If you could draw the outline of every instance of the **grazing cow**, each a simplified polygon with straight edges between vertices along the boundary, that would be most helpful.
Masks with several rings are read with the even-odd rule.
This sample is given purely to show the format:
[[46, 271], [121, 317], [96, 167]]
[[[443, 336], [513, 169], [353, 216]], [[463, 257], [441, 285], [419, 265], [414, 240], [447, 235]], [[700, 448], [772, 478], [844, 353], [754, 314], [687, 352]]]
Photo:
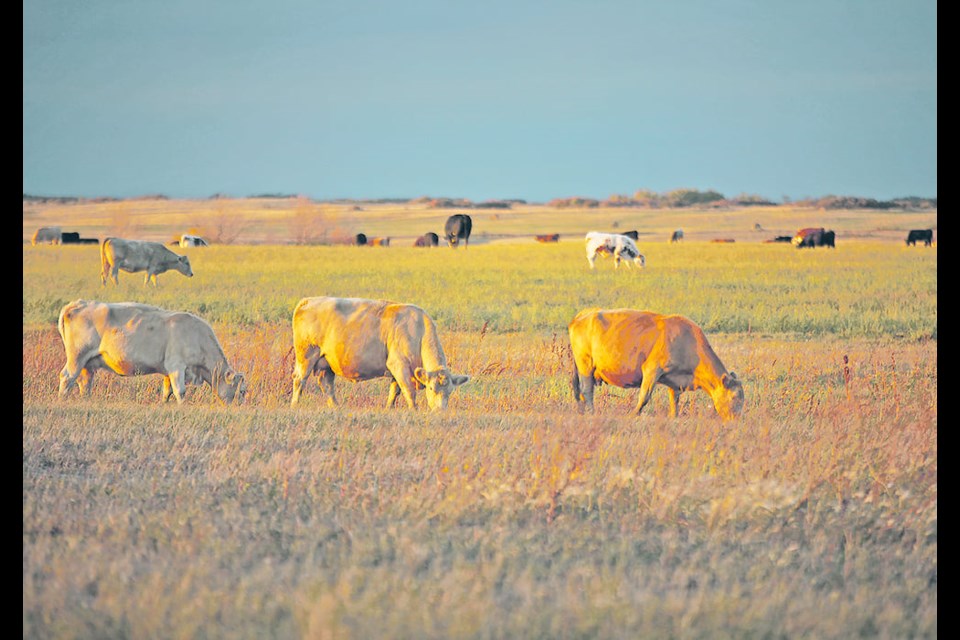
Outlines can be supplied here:
[[586, 234], [585, 238], [587, 259], [592, 270], [595, 266], [595, 261], [598, 255], [613, 255], [616, 269], [620, 266], [621, 259], [626, 260], [625, 264], [630, 265], [630, 259], [642, 269], [645, 265], [645, 258], [639, 251], [633, 239], [620, 234], [614, 234], [591, 231]]
[[80, 239], [79, 232], [61, 232], [61, 244], [75, 244], [79, 243]]
[[640, 388], [635, 412], [638, 416], [650, 400], [654, 386], [659, 383], [669, 388], [669, 416], [677, 417], [679, 396], [682, 392], [702, 389], [710, 395], [717, 412], [725, 420], [733, 419], [741, 413], [744, 402], [743, 386], [734, 372], [728, 372], [708, 342], [701, 328], [683, 316], [625, 309], [606, 310], [593, 308], [580, 311], [570, 323], [568, 329], [574, 361], [572, 383], [574, 397], [580, 411], [585, 407], [593, 412], [594, 384], [606, 383], [621, 388]]
[[684, 236], [684, 233], [682, 229], [677, 229], [672, 233], [670, 241], [671, 243], [675, 243], [683, 240]]
[[466, 250], [472, 230], [472, 220], [470, 216], [466, 214], [454, 214], [447, 219], [444, 229], [448, 243], [451, 248], [456, 248], [462, 238]]
[[101, 282], [104, 287], [108, 278], [118, 285], [118, 271], [122, 270], [131, 273], [145, 271], [144, 284], [151, 282], [157, 287], [157, 276], [169, 270], [175, 270], [188, 277], [194, 276], [188, 257], [176, 254], [161, 243], [157, 242], [133, 240], [118, 238], [105, 238], [100, 248], [101, 258]]
[[377, 237], [372, 239], [368, 240], [368, 244], [372, 246], [381, 246], [385, 247], [389, 246], [390, 242], [390, 237]]
[[555, 243], [559, 241], [559, 233], [555, 233], [552, 234], [535, 235], [535, 241], [542, 243]]
[[205, 247], [209, 246], [207, 242], [204, 238], [195, 235], [183, 234], [179, 240], [179, 247]]
[[453, 374], [447, 367], [446, 357], [438, 337], [435, 323], [423, 309], [413, 305], [354, 298], [312, 297], [302, 299], [295, 307], [292, 324], [295, 359], [291, 405], [297, 405], [305, 382], [312, 373], [318, 375], [320, 388], [331, 408], [338, 405], [334, 389], [335, 375], [356, 382], [382, 377], [392, 378], [386, 406], [392, 408], [401, 392], [410, 409], [416, 408], [416, 393], [418, 388], [424, 388], [430, 409], [445, 409], [452, 390], [469, 381], [469, 376]]
[[798, 231], [791, 240], [791, 243], [798, 248], [807, 247], [814, 247], [819, 246], [822, 240], [822, 235], [825, 231], [824, 228], [803, 228]]
[[76, 384], [81, 394], [89, 397], [94, 376], [98, 370], [108, 370], [122, 376], [157, 374], [164, 376], [162, 397], [165, 402], [173, 395], [179, 403], [183, 403], [187, 384], [208, 384], [221, 403], [242, 402], [246, 392], [245, 377], [229, 365], [222, 348], [210, 325], [204, 320], [190, 313], [172, 311], [133, 302], [108, 303], [95, 301], [75, 300], [62, 307], [58, 320], [58, 328], [66, 352], [66, 363], [60, 374], [59, 395], [64, 398]]
[[43, 243], [57, 245], [61, 243], [62, 236], [61, 227], [55, 226], [57, 227], [41, 227], [37, 229], [32, 237], [32, 243], [33, 247], [39, 243]]
[[927, 229], [923, 230], [910, 230], [906, 239], [906, 246], [916, 246], [917, 241], [922, 241], [925, 246], [932, 246], [933, 233], [932, 229]]
[[368, 240], [366, 235], [362, 233], [358, 233], [355, 237], [355, 246], [363, 246], [367, 244]]
[[436, 247], [439, 243], [439, 237], [436, 233], [428, 232], [417, 238], [414, 243], [413, 247]]

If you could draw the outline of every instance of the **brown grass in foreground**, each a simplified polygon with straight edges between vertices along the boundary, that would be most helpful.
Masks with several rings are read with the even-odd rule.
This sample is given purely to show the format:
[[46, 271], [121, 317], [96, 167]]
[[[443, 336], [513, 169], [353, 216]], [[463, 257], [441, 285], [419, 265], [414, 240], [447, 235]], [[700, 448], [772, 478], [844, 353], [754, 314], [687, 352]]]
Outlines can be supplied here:
[[63, 347], [50, 328], [23, 329], [23, 637], [452, 638], [937, 637], [937, 342], [798, 340], [735, 335], [710, 337], [724, 361], [734, 366], [748, 390], [743, 419], [725, 428], [703, 394], [683, 394], [680, 419], [666, 419], [666, 394], [660, 389], [642, 418], [631, 417], [636, 392], [601, 387], [595, 415], [576, 415], [570, 395], [565, 336], [446, 332], [447, 354], [475, 377], [452, 397], [449, 414], [384, 410], [387, 382], [339, 383], [345, 407], [329, 411], [312, 387], [298, 410], [288, 408], [292, 368], [287, 325], [216, 327], [233, 364], [252, 373], [247, 406], [218, 408], [207, 390], [190, 389], [187, 406], [159, 405], [159, 378], [126, 379], [101, 374], [90, 399], [55, 397]]

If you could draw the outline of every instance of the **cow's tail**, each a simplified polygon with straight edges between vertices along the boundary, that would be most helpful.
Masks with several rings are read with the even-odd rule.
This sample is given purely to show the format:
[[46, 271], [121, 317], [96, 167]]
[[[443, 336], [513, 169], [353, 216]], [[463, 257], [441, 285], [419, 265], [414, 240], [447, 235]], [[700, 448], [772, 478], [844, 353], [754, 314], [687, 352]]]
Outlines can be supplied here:
[[105, 285], [108, 277], [108, 262], [106, 254], [106, 249], [107, 243], [111, 240], [110, 236], [103, 239], [100, 245], [101, 271], [100, 277], [102, 285]]
[[572, 369], [571, 386], [575, 402], [580, 403], [582, 399], [582, 397], [579, 374], [575, 360], [574, 359]]

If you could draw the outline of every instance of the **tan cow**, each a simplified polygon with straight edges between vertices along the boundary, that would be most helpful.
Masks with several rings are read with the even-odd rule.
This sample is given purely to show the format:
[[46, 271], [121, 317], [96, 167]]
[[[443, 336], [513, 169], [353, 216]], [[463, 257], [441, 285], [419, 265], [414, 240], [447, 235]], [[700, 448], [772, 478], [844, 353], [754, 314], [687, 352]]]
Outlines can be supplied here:
[[101, 282], [104, 287], [108, 278], [118, 285], [118, 271], [122, 270], [131, 273], [145, 271], [144, 285], [151, 281], [157, 287], [157, 276], [171, 269], [190, 277], [194, 276], [188, 256], [178, 255], [159, 242], [132, 240], [107, 237], [100, 246], [101, 262]]
[[52, 244], [57, 245], [61, 244], [62, 230], [58, 225], [54, 227], [41, 227], [36, 230], [32, 238], [32, 245], [35, 246], [39, 243], [42, 244]]
[[97, 370], [108, 370], [122, 376], [157, 374], [164, 376], [162, 397], [165, 402], [174, 394], [178, 403], [183, 403], [187, 384], [209, 384], [217, 398], [223, 403], [242, 402], [246, 392], [245, 377], [229, 365], [222, 348], [210, 325], [202, 319], [189, 313], [171, 311], [134, 302], [107, 303], [95, 301], [76, 300], [64, 306], [59, 315], [58, 328], [66, 352], [66, 363], [60, 374], [59, 395], [65, 398], [76, 384], [81, 394], [89, 397], [94, 376]]
[[453, 374], [447, 367], [447, 361], [433, 321], [424, 310], [414, 305], [355, 298], [312, 297], [301, 299], [295, 308], [292, 321], [295, 365], [291, 406], [298, 403], [305, 382], [312, 373], [319, 377], [319, 386], [332, 408], [338, 405], [334, 389], [335, 375], [354, 382], [383, 377], [392, 378], [386, 406], [393, 407], [401, 391], [410, 409], [416, 408], [416, 390], [423, 387], [430, 409], [445, 409], [452, 390], [469, 381], [469, 376]]
[[728, 372], [709, 344], [702, 330], [690, 320], [682, 316], [627, 309], [593, 309], [582, 310], [571, 321], [568, 328], [574, 363], [572, 382], [573, 392], [579, 407], [593, 411], [594, 384], [605, 383], [622, 388], [640, 388], [636, 411], [638, 416], [649, 401], [655, 384], [662, 384], [670, 390], [670, 417], [677, 417], [679, 395], [684, 391], [702, 389], [709, 394], [719, 415], [725, 420], [733, 419], [741, 413], [744, 401], [743, 386], [734, 372]]

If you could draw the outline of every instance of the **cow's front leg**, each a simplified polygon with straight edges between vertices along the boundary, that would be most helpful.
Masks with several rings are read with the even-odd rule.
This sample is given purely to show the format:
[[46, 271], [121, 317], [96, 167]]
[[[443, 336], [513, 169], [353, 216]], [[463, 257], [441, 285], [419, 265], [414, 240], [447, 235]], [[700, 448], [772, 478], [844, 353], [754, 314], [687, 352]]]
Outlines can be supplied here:
[[668, 386], [669, 404], [669, 415], [672, 419], [678, 417], [679, 413], [679, 398], [682, 390], [675, 388], [672, 386]]
[[409, 408], [414, 409], [416, 405], [416, 387], [410, 370], [406, 363], [399, 359], [392, 359], [388, 356], [386, 364], [386, 369], [393, 377], [394, 382], [398, 385]]
[[181, 370], [177, 370], [169, 373], [168, 377], [165, 378], [165, 384], [168, 379], [173, 394], [176, 399], [178, 404], [182, 404], [184, 400], [186, 388], [185, 381], [185, 371]]
[[389, 409], [394, 408], [396, 400], [401, 393], [400, 384], [394, 379], [392, 379], [390, 385], [386, 404], [386, 408]]
[[168, 402], [170, 398], [173, 394], [172, 384], [169, 376], [164, 376], [163, 381], [162, 398], [163, 402]]
[[657, 383], [661, 374], [660, 370], [656, 368], [642, 371], [642, 380], [638, 396], [638, 400], [635, 412], [636, 416], [640, 414], [644, 408], [650, 401], [654, 387]]

